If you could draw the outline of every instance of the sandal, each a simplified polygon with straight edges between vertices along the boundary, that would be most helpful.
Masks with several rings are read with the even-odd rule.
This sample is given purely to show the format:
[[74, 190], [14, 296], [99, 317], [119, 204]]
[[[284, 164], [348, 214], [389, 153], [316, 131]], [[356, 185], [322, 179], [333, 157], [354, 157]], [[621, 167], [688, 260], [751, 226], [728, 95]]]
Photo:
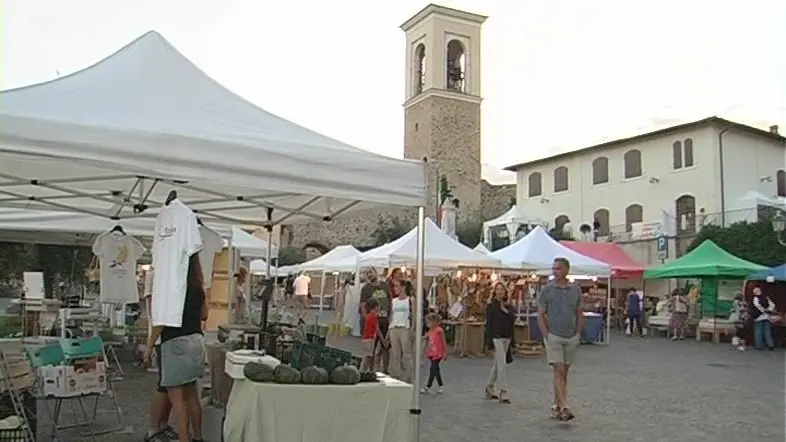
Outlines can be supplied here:
[[509, 404], [512, 402], [511, 401], [505, 390], [501, 390], [498, 395], [499, 401], [501, 403], [505, 404]]
[[488, 400], [495, 400], [499, 399], [499, 396], [494, 392], [493, 387], [489, 386], [485, 388], [485, 398]]
[[557, 405], [552, 405], [550, 411], [550, 418], [555, 419], [560, 419], [560, 415], [559, 408]]
[[569, 421], [575, 419], [575, 416], [568, 407], [563, 407], [560, 411], [559, 416], [559, 420], [564, 421]]

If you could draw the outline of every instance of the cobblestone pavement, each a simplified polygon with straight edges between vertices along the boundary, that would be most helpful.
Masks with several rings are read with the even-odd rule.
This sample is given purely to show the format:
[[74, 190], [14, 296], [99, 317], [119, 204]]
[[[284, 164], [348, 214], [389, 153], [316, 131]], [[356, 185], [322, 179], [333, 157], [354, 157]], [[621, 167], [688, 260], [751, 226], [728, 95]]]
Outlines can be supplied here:
[[[445, 363], [443, 372], [447, 390], [442, 396], [422, 396], [421, 442], [502, 441], [530, 440], [537, 441], [630, 442], [640, 441], [701, 442], [784, 441], [784, 364], [786, 360], [783, 352], [735, 352], [730, 346], [686, 341], [673, 343], [662, 338], [639, 339], [613, 335], [611, 346], [582, 346], [571, 379], [570, 394], [577, 419], [568, 425], [548, 419], [548, 409], [552, 398], [551, 374], [541, 358], [517, 359], [510, 368], [509, 381], [513, 402], [509, 406], [483, 400], [482, 391], [491, 363], [489, 359], [451, 359]], [[134, 426], [135, 435], [103, 435], [98, 440], [102, 442], [140, 441], [145, 428], [150, 395], [155, 382], [155, 375], [132, 371], [117, 387], [126, 422]], [[359, 340], [352, 338], [338, 338], [332, 344], [352, 350], [359, 350]], [[80, 440], [75, 432], [64, 433], [64, 440]]]

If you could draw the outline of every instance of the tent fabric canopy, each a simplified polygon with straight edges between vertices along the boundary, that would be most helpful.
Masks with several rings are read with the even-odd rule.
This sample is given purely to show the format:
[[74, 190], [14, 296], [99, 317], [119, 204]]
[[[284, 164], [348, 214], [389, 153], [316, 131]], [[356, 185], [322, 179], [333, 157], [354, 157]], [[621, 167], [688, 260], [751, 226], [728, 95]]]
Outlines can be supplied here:
[[618, 244], [601, 242], [591, 242], [561, 241], [560, 244], [578, 253], [609, 265], [612, 271], [612, 276], [622, 279], [629, 279], [642, 278], [645, 267], [641, 264], [637, 262], [624, 251]]
[[[463, 245], [441, 230], [430, 218], [426, 218], [424, 225], [425, 230], [424, 267], [431, 269], [452, 269], [462, 267], [500, 267], [500, 261]], [[381, 267], [416, 266], [417, 236], [417, 227], [394, 241], [358, 255], [357, 262], [359, 267]]]
[[357, 258], [361, 252], [351, 245], [338, 246], [324, 254], [310, 261], [297, 265], [296, 267], [298, 271], [353, 272], [356, 270]]
[[473, 250], [483, 253], [487, 255], [491, 253], [489, 249], [482, 243], [479, 243]]
[[215, 219], [228, 224], [271, 225], [282, 223], [321, 221], [350, 212], [358, 212], [388, 205], [425, 206], [427, 199], [427, 171], [423, 162], [390, 158], [362, 150], [316, 133], [258, 108], [211, 79], [156, 32], [149, 32], [101, 61], [78, 72], [48, 82], [0, 92], [0, 205], [20, 208], [75, 211], [106, 217], [123, 218], [138, 216], [154, 218], [171, 188], [177, 189], [179, 199], [206, 220]]
[[715, 277], [731, 279], [739, 279], [744, 278], [754, 272], [768, 270], [765, 266], [746, 261], [727, 252], [710, 240], [706, 240], [689, 253], [672, 262], [656, 268], [645, 271], [644, 275], [645, 279], [653, 279]]
[[483, 222], [483, 238], [486, 243], [490, 243], [490, 229], [495, 226], [503, 225], [507, 227], [508, 232], [511, 237], [515, 236], [519, 224], [536, 225], [545, 226], [545, 223], [540, 219], [533, 217], [520, 216], [517, 210], [517, 206], [513, 205], [508, 211], [498, 217], [488, 221]]
[[590, 258], [562, 245], [551, 237], [542, 227], [538, 226], [528, 234], [514, 243], [502, 249], [492, 252], [489, 256], [498, 259], [507, 267], [537, 272], [551, 270], [555, 257], [567, 258], [571, 266], [570, 271], [575, 274], [580, 273], [594, 275], [605, 275], [610, 273], [610, 266], [603, 262]]
[[753, 273], [747, 277], [748, 280], [759, 281], [765, 281], [771, 277], [776, 281], [786, 281], [786, 264], [781, 264], [781, 265], [773, 267]]
[[[111, 230], [115, 225], [120, 225], [127, 234], [141, 238], [151, 238], [154, 234], [155, 220], [150, 218], [133, 218], [116, 221], [107, 218], [70, 212], [43, 211], [8, 208], [0, 208], [0, 240], [12, 242], [28, 242], [44, 244], [90, 246], [94, 240], [95, 235]], [[267, 244], [265, 240], [255, 237], [236, 227], [227, 225], [206, 223], [206, 226], [213, 230], [225, 239], [225, 247], [230, 243], [226, 238], [230, 238], [232, 246], [238, 249], [243, 257], [257, 257], [266, 256]], [[278, 249], [274, 245], [272, 257], [277, 257]]]

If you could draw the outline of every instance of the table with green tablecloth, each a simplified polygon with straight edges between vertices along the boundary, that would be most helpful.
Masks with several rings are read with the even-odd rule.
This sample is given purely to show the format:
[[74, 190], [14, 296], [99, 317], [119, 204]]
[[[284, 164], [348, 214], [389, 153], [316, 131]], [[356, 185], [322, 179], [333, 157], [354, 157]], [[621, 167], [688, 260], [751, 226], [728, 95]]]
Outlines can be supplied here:
[[377, 382], [349, 386], [335, 385], [316, 385], [260, 383], [239, 380], [235, 380], [227, 405], [224, 426], [224, 442], [410, 442], [413, 417], [409, 412], [412, 395], [412, 385], [386, 377]]

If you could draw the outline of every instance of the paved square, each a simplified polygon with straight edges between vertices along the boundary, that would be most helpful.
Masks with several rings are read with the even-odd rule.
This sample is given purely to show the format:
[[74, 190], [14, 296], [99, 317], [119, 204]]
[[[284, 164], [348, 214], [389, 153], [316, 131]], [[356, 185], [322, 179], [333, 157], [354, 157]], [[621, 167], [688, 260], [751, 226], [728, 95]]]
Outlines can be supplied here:
[[[577, 419], [568, 425], [550, 420], [547, 412], [552, 400], [551, 374], [541, 358], [517, 359], [510, 368], [509, 382], [513, 401], [509, 406], [483, 400], [483, 389], [491, 364], [491, 359], [450, 359], [444, 364], [445, 395], [422, 397], [422, 421], [421, 442], [513, 442], [517, 441], [646, 442], [666, 441], [671, 442], [784, 442], [784, 370], [785, 354], [781, 352], [734, 351], [730, 346], [691, 341], [672, 342], [656, 337], [643, 339], [613, 335], [611, 346], [582, 346], [572, 375], [570, 393]], [[129, 375], [116, 386], [125, 418], [136, 430], [134, 435], [105, 435], [97, 439], [102, 442], [123, 442], [140, 441], [147, 424], [149, 402], [156, 376], [129, 369]], [[340, 338], [332, 341], [333, 345], [359, 351], [360, 341], [354, 338]], [[109, 420], [110, 415], [101, 415], [102, 420]]]

